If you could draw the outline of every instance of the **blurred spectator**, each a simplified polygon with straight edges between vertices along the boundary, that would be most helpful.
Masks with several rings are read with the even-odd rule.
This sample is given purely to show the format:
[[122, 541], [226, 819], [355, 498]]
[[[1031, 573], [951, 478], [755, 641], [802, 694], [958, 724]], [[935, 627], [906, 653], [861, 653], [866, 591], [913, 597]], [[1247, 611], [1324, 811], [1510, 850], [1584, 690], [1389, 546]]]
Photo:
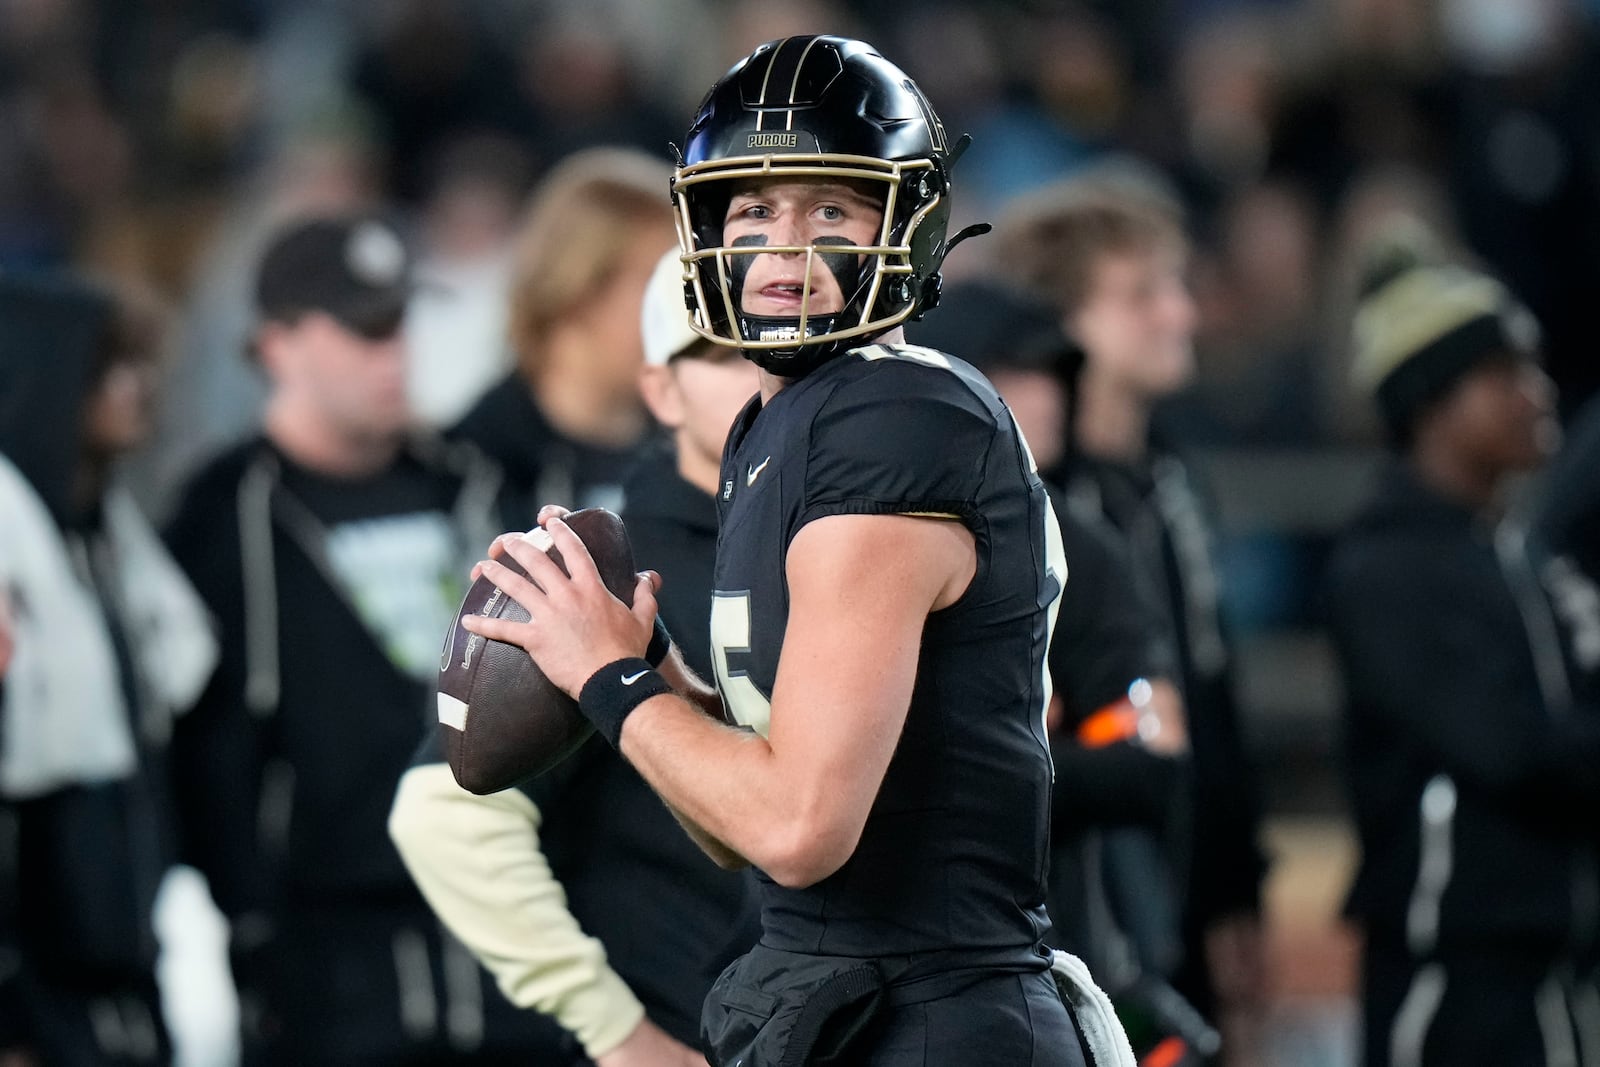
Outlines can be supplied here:
[[0, 156], [0, 267], [54, 267], [69, 263], [90, 221], [119, 202], [132, 179], [132, 144], [127, 128], [109, 108], [90, 70], [80, 57], [62, 56], [56, 63], [21, 65], [15, 69], [31, 70], [35, 78], [16, 87], [0, 108], [0, 133], [8, 143]]
[[1306, 41], [1293, 62], [1282, 64], [1278, 104], [1267, 114], [1269, 141], [1264, 163], [1272, 175], [1294, 181], [1307, 190], [1324, 210], [1330, 210], [1359, 173], [1373, 167], [1412, 167], [1431, 172], [1443, 150], [1443, 136], [1438, 124], [1438, 48], [1430, 35], [1426, 4], [1339, 0], [1329, 5], [1302, 8], [1298, 22]]
[[1578, 403], [1600, 385], [1592, 354], [1591, 298], [1582, 279], [1600, 274], [1600, 134], [1592, 120], [1592, 104], [1600, 93], [1600, 33], [1584, 25], [1570, 0], [1534, 0], [1507, 6], [1481, 0], [1448, 0], [1441, 10], [1445, 41], [1452, 59], [1445, 106], [1437, 117], [1449, 142], [1444, 168], [1466, 242], [1501, 274], [1542, 322], [1546, 363], [1571, 403]]
[[350, 87], [376, 114], [381, 140], [387, 146], [394, 194], [401, 202], [415, 202], [423, 194], [428, 162], [437, 157], [448, 142], [466, 132], [520, 132], [524, 126], [513, 59], [485, 20], [487, 5], [461, 0], [406, 0], [385, 7], [371, 22], [371, 36], [354, 60]]
[[551, 163], [584, 149], [607, 145], [634, 148], [664, 163], [669, 160], [668, 144], [684, 134], [683, 116], [665, 111], [657, 97], [638, 79], [645, 66], [635, 60], [629, 43], [616, 30], [617, 23], [600, 5], [560, 6], [527, 28], [516, 44], [514, 84], [521, 90], [525, 121], [521, 134], [540, 148]]
[[1331, 420], [1332, 389], [1324, 379], [1320, 301], [1324, 286], [1318, 265], [1321, 246], [1317, 217], [1308, 199], [1292, 184], [1269, 181], [1247, 186], [1229, 197], [1220, 210], [1216, 247], [1199, 254], [1195, 282], [1200, 328], [1196, 336], [1197, 370], [1195, 381], [1167, 414], [1186, 442], [1197, 445], [1309, 447], [1325, 442]]
[[509, 371], [511, 359], [506, 333], [512, 243], [519, 212], [532, 181], [532, 160], [517, 141], [477, 134], [450, 142], [436, 161], [421, 208], [418, 274], [422, 281], [407, 310], [408, 396], [414, 413], [427, 425], [444, 426], [456, 422], [487, 388]]
[[221, 625], [222, 660], [201, 701], [174, 733], [173, 760], [184, 855], [205, 877], [231, 928], [231, 962], [240, 997], [244, 1063], [480, 1064], [512, 1062], [532, 1032], [528, 1021], [491, 988], [466, 950], [442, 933], [386, 837], [385, 820], [394, 785], [407, 764], [428, 707], [439, 643], [459, 601], [470, 556], [500, 524], [493, 508], [497, 476], [473, 453], [407, 434], [402, 327], [413, 272], [397, 232], [372, 215], [302, 220], [286, 227], [271, 241], [257, 272], [253, 352], [271, 385], [263, 431], [213, 460], [188, 486], [168, 539]]
[[[515, 789], [480, 798], [461, 789], [445, 763], [433, 729], [402, 781], [390, 817], [390, 831], [415, 878], [440, 916], [494, 973], [509, 998], [552, 1017], [573, 1036], [560, 1047], [527, 1050], [530, 1064], [578, 1063], [585, 1052], [597, 1064], [696, 1064], [702, 1001], [720, 970], [760, 935], [751, 872], [719, 872], [691, 841], [637, 772], [597, 735], [558, 768]], [[675, 248], [660, 261], [646, 291], [642, 327], [647, 358], [638, 384], [654, 416], [672, 434], [670, 447], [648, 448], [628, 478], [627, 525], [636, 563], [662, 573], [661, 615], [687, 665], [704, 678], [710, 674], [709, 624], [717, 521], [714, 501], [723, 441], [736, 414], [758, 389], [757, 368], [737, 352], [702, 340], [690, 328], [683, 298], [682, 266]]]
[[[1570, 557], [1579, 568], [1596, 580], [1600, 580], [1600, 396], [1588, 402], [1573, 419], [1562, 449], [1551, 467], [1538, 516], [1538, 530], [1547, 547], [1558, 556]], [[1585, 643], [1596, 650], [1586, 665], [1592, 669], [1600, 665], [1600, 633]]]
[[452, 431], [477, 445], [503, 468], [510, 492], [522, 503], [509, 520], [530, 528], [540, 503], [565, 500], [573, 507], [602, 506], [621, 511], [621, 477], [650, 424], [636, 384], [643, 357], [637, 310], [648, 278], [661, 253], [674, 244], [666, 165], [632, 149], [600, 148], [575, 154], [551, 172], [539, 187], [515, 241], [509, 327], [516, 370], [490, 389]]
[[[1092, 153], [1088, 144], [1042, 107], [1025, 78], [1034, 74], [1034, 64], [1013, 62], [1016, 54], [1035, 55], [1036, 42], [1011, 39], [1001, 24], [997, 8], [949, 3], [929, 6], [921, 18], [902, 24], [898, 49], [916, 60], [907, 70], [941, 110], [950, 138], [970, 134], [973, 142], [959, 163], [962, 191], [953, 225], [990, 218], [1006, 199], [1078, 166]], [[1110, 43], [1086, 22], [1082, 32], [1066, 35], [1078, 53], [1087, 54], [1081, 71], [1091, 78], [1097, 61], [1115, 64], [1098, 51]], [[1070, 89], [1054, 102], [1066, 104]]]
[[[1048, 656], [1054, 692], [1050, 712], [1051, 747], [1056, 773], [1052, 802], [1050, 883], [1047, 903], [1054, 934], [1049, 942], [1084, 958], [1117, 1004], [1139, 1056], [1167, 1043], [1163, 1054], [1213, 1052], [1216, 1035], [1168, 986], [1181, 956], [1178, 878], [1188, 853], [1182, 816], [1187, 739], [1182, 700], [1172, 679], [1177, 666], [1164, 621], [1142, 589], [1120, 537], [1100, 513], [1069, 501], [1060, 487], [1049, 483], [1070, 573]], [[1072, 387], [1083, 358], [1066, 339], [1054, 310], [1006, 286], [971, 281], [951, 286], [926, 321], [911, 325], [909, 340], [966, 358], [986, 374], [1007, 403], [1040, 469], [1058, 471], [1067, 450]]]
[[1365, 933], [1361, 996], [1368, 1067], [1492, 1062], [1507, 1065], [1586, 1062], [1600, 1040], [1593, 1013], [1600, 781], [1600, 707], [1576, 697], [1562, 655], [1574, 633], [1540, 586], [1526, 537], [1505, 511], [1511, 480], [1542, 463], [1557, 440], [1550, 383], [1536, 362], [1537, 330], [1529, 313], [1496, 280], [1437, 259], [1437, 250], [1405, 227], [1372, 251], [1355, 326], [1354, 379], [1376, 402], [1394, 455], [1375, 497], [1345, 535], [1327, 573], [1332, 629], [1349, 687], [1346, 732], [1350, 788], [1361, 844], [1361, 865], [1346, 908]]
[[155, 516], [169, 515], [177, 489], [206, 460], [257, 431], [267, 388], [258, 366], [245, 355], [254, 327], [254, 271], [269, 236], [287, 220], [304, 216], [346, 213], [374, 207], [381, 185], [375, 148], [353, 114], [336, 114], [291, 135], [234, 202], [197, 260], [184, 309], [179, 356], [167, 382], [165, 402], [156, 437], [133, 471], [136, 488]]
[[1231, 1054], [1250, 1061], [1264, 993], [1259, 891], [1265, 864], [1257, 839], [1260, 815], [1254, 771], [1244, 750], [1233, 693], [1231, 649], [1222, 625], [1210, 519], [1184, 463], [1150, 431], [1153, 406], [1186, 384], [1192, 376], [1195, 308], [1183, 275], [1188, 249], [1175, 205], [1153, 187], [1127, 176], [1088, 176], [1055, 184], [1018, 201], [1003, 219], [995, 240], [1002, 272], [1052, 302], [1084, 356], [1073, 414], [1071, 448], [1058, 472], [1068, 494], [1104, 516], [1124, 536], [1136, 570], [1156, 593], [1177, 648], [1193, 758], [1193, 856], [1184, 904], [1184, 955], [1178, 987], [1201, 1009], [1219, 1020]]
[[[173, 716], [184, 713], [199, 695], [218, 657], [204, 606], [126, 492], [115, 484], [112, 464], [148, 436], [165, 319], [150, 297], [115, 288], [90, 309], [97, 323], [80, 419], [52, 429], [73, 438], [76, 458], [65, 508], [56, 515], [15, 466], [0, 457], [0, 597], [3, 602], [0, 697], [0, 811], [7, 825], [5, 847], [16, 851], [0, 863], [17, 881], [6, 896], [6, 944], [17, 953], [0, 984], [0, 1060], [8, 1049], [28, 1064], [121, 1065], [170, 1063], [171, 1050], [155, 978], [157, 946], [152, 920], [157, 889], [171, 861], [170, 804], [163, 773]], [[31, 353], [63, 368], [81, 358], [64, 343]]]
[[849, 9], [852, 5], [834, 0], [732, 0], [721, 22], [720, 58], [714, 69], [723, 70], [764, 43], [792, 36], [820, 33], [854, 36], [861, 27], [855, 16]]
[[1177, 162], [1196, 194], [1207, 201], [1259, 178], [1266, 168], [1271, 147], [1272, 123], [1280, 106], [1286, 38], [1266, 9], [1242, 5], [1200, 21], [1181, 41], [1170, 72], [1174, 82], [1181, 153]]

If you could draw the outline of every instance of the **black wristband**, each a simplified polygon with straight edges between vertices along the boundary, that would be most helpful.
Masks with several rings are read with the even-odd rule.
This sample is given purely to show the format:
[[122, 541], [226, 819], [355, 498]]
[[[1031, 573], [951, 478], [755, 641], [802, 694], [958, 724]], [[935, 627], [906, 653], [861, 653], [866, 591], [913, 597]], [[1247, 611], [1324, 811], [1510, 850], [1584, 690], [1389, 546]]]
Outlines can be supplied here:
[[670, 650], [672, 639], [659, 613], [655, 620], [651, 639], [645, 651], [644, 656], [652, 668], [658, 668], [665, 660]]
[[614, 661], [597, 670], [583, 685], [578, 700], [580, 710], [615, 749], [619, 746], [623, 722], [640, 704], [654, 696], [673, 691], [666, 680], [644, 658], [630, 657]]

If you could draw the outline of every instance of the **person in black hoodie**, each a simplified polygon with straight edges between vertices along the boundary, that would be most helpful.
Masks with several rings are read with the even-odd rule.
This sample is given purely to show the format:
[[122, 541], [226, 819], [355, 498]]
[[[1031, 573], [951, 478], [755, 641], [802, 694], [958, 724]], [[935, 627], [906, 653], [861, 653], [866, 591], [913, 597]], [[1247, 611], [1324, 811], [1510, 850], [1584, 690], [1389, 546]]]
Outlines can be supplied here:
[[1164, 616], [1176, 649], [1192, 759], [1190, 802], [1192, 854], [1183, 895], [1183, 952], [1174, 983], [1198, 1008], [1217, 1020], [1225, 1038], [1224, 1056], [1237, 1051], [1244, 1063], [1258, 1040], [1265, 995], [1264, 940], [1259, 891], [1267, 866], [1259, 841], [1261, 814], [1256, 770], [1244, 746], [1234, 690], [1232, 645], [1223, 623], [1210, 510], [1187, 463], [1152, 431], [1152, 417], [1159, 402], [1180, 390], [1192, 377], [1196, 310], [1184, 276], [1189, 251], [1177, 204], [1146, 179], [1111, 173], [1075, 176], [1017, 200], [995, 232], [1008, 254], [995, 265], [1004, 276], [1041, 296], [1060, 312], [1065, 330], [1082, 351], [1069, 446], [1060, 465], [1045, 475], [1065, 487], [1068, 499], [1102, 516], [1121, 534], [1138, 576]]
[[[1181, 957], [1178, 873], [1187, 862], [1187, 732], [1169, 629], [1133, 568], [1125, 543], [1106, 518], [1047, 483], [1061, 529], [1069, 576], [1048, 658], [1052, 679], [1051, 752], [1056, 772], [1052, 801], [1050, 882], [1047, 903], [1053, 929], [1051, 944], [1081, 956], [1105, 985], [1127, 1026], [1136, 1055], [1161, 1046], [1176, 1067], [1215, 1050], [1217, 1035], [1168, 983]], [[961, 352], [990, 379], [1010, 409], [1041, 470], [1058, 471], [1068, 447], [1072, 405], [1083, 354], [1069, 342], [1053, 309], [1009, 285], [972, 280], [948, 286], [932, 314], [907, 330], [910, 341], [946, 352]]]
[[1491, 1063], [1508, 1066], [1600, 1063], [1599, 992], [1581, 966], [1591, 960], [1600, 908], [1600, 707], [1575, 696], [1564, 657], [1571, 635], [1537, 579], [1538, 560], [1506, 500], [1515, 476], [1540, 466], [1556, 444], [1552, 388], [1536, 361], [1537, 327], [1498, 281], [1440, 258], [1421, 232], [1401, 223], [1371, 255], [1354, 329], [1355, 381], [1374, 396], [1395, 453], [1374, 498], [1341, 539], [1327, 572], [1330, 624], [1347, 683], [1346, 736], [1349, 782], [1361, 847], [1361, 863], [1345, 910], [1363, 928], [1362, 1005], [1367, 1067]]
[[169, 543], [216, 617], [222, 636], [221, 662], [198, 706], [178, 723], [172, 747], [183, 857], [202, 872], [231, 927], [231, 961], [240, 996], [244, 1063], [329, 1065], [482, 1064], [517, 1061], [535, 1027], [489, 986], [466, 950], [442, 932], [384, 833], [388, 804], [430, 705], [440, 640], [465, 589], [466, 563], [501, 524], [496, 510], [499, 475], [472, 449], [408, 434], [401, 325], [410, 285], [410, 256], [395, 231], [379, 217], [359, 216], [302, 219], [281, 229], [262, 258], [255, 291], [261, 317], [252, 348], [271, 384], [263, 434], [218, 456], [189, 484], [168, 533]]
[[[389, 823], [392, 838], [438, 914], [482, 960], [514, 1001], [551, 1017], [572, 1037], [529, 1061], [554, 1064], [593, 1061], [602, 1067], [704, 1063], [697, 1046], [700, 1005], [718, 972], [760, 934], [750, 873], [720, 871], [695, 847], [637, 772], [598, 735], [554, 771], [503, 793], [474, 797], [455, 783], [432, 729], [397, 791]], [[708, 676], [712, 669], [709, 634], [717, 521], [714, 499], [722, 444], [733, 418], [758, 386], [755, 364], [697, 337], [689, 327], [682, 297], [682, 266], [675, 250], [661, 259], [646, 291], [641, 318], [646, 359], [638, 384], [650, 410], [672, 438], [645, 446], [625, 482], [627, 530], [637, 563], [664, 575], [660, 614], [689, 667]]]
[[[171, 806], [164, 773], [173, 718], [188, 710], [207, 680], [218, 655], [202, 603], [114, 474], [114, 462], [149, 439], [165, 319], [155, 302], [129, 289], [83, 289], [94, 343], [79, 420], [54, 429], [71, 441], [63, 494], [55, 499], [0, 455], [0, 646], [0, 718], [0, 881], [0, 940], [7, 942], [0, 973], [0, 1062], [81, 1067], [167, 1063], [173, 1055], [156, 981], [158, 944], [151, 916], [159, 887], [172, 861]], [[58, 337], [32, 354], [60, 366], [62, 387], [76, 378], [69, 342]]]

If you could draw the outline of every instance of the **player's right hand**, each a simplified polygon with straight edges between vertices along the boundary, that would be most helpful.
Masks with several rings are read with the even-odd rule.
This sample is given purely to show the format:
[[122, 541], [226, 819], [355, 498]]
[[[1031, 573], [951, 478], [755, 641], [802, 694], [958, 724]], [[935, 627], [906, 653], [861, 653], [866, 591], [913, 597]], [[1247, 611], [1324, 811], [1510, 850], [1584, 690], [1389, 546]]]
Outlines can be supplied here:
[[596, 1059], [596, 1067], [708, 1067], [707, 1061], [700, 1053], [676, 1040], [645, 1018], [620, 1045]]

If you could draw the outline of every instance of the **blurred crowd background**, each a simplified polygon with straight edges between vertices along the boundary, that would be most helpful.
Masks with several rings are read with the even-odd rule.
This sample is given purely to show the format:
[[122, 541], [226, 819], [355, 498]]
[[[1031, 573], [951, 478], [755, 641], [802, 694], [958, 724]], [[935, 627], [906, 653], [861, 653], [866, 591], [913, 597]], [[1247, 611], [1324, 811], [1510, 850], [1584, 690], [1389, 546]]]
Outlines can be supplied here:
[[[272, 227], [298, 214], [376, 205], [404, 220], [430, 279], [407, 318], [418, 416], [448, 424], [511, 362], [503, 338], [510, 245], [525, 195], [553, 164], [583, 146], [624, 143], [668, 159], [705, 85], [760, 41], [819, 29], [871, 40], [921, 84], [951, 132], [975, 138], [958, 171], [955, 226], [994, 217], [1012, 197], [1109, 156], [1152, 170], [1180, 193], [1196, 245], [1191, 276], [1200, 311], [1198, 382], [1164, 414], [1168, 431], [1197, 457], [1220, 506], [1226, 609], [1240, 640], [1241, 695], [1249, 742], [1265, 773], [1281, 1062], [1339, 1062], [1348, 1049], [1350, 967], [1335, 917], [1352, 859], [1334, 757], [1340, 689], [1312, 594], [1329, 538], [1363, 494], [1378, 446], [1376, 425], [1346, 384], [1356, 254], [1377, 220], [1400, 208], [1417, 215], [1509, 284], [1544, 323], [1546, 362], [1568, 413], [1600, 386], [1589, 317], [1600, 266], [1600, 3], [1595, 0], [1027, 0], [914, 4], [837, 0], [0, 0], [0, 270], [74, 269], [140, 286], [172, 311], [163, 431], [128, 473], [141, 500], [159, 522], [188, 472], [250, 427], [263, 387], [241, 352], [251, 324], [251, 270]], [[1006, 249], [976, 240], [950, 260], [950, 276], [978, 275]]]

